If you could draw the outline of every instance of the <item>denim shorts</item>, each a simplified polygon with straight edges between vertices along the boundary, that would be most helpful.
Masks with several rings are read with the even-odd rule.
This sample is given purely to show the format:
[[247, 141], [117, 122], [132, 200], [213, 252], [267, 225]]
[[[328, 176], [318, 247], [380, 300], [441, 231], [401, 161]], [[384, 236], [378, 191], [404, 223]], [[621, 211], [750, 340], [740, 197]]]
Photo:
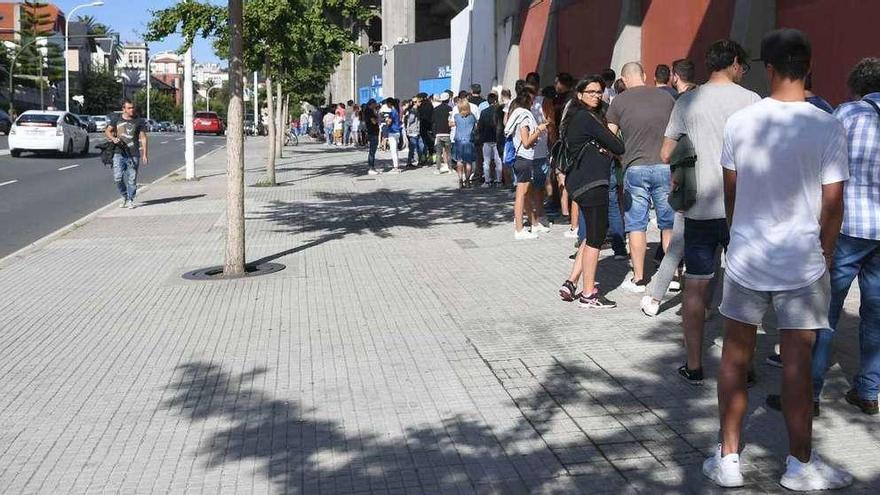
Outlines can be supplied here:
[[729, 319], [756, 326], [761, 324], [771, 304], [776, 312], [778, 329], [801, 330], [826, 329], [830, 328], [828, 314], [830, 302], [830, 277], [827, 271], [817, 280], [807, 287], [783, 291], [757, 291], [740, 285], [729, 276], [725, 276], [722, 301], [719, 311], [722, 315]]
[[532, 160], [518, 156], [513, 166], [515, 182], [518, 183], [532, 183], [534, 178], [534, 173], [535, 169], [534, 164], [534, 160]]
[[532, 178], [532, 184], [539, 188], [543, 188], [546, 183], [547, 177], [549, 173], [549, 162], [547, 158], [536, 158], [532, 160], [533, 169]]
[[698, 279], [710, 279], [714, 276], [718, 257], [718, 247], [726, 248], [729, 242], [729, 233], [726, 219], [697, 220], [685, 218], [684, 233], [684, 258], [686, 266], [686, 277]]
[[671, 190], [671, 178], [670, 167], [664, 163], [656, 165], [647, 165], [631, 166], [626, 169], [624, 179], [624, 220], [626, 232], [646, 232], [649, 221], [649, 212], [652, 203], [656, 213], [658, 228], [662, 230], [672, 230], [674, 221], [674, 212], [667, 201]]

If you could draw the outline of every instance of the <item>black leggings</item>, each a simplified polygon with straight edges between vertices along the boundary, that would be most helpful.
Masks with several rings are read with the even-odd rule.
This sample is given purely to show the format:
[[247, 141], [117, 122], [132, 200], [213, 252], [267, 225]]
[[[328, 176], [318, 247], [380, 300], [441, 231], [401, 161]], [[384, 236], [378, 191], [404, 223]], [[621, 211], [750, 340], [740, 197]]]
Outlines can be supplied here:
[[586, 236], [585, 241], [587, 246], [600, 250], [606, 238], [609, 222], [609, 208], [607, 203], [597, 206], [579, 206], [581, 215], [586, 224]]

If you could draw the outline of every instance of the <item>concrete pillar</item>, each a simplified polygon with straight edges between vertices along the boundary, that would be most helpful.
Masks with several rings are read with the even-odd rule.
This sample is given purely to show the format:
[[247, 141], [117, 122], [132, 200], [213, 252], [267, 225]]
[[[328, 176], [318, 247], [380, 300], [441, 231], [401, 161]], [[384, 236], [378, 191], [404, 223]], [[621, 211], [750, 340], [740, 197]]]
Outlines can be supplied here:
[[[752, 59], [760, 57], [760, 45], [764, 34], [776, 28], [776, 17], [777, 5], [775, 0], [737, 0], [735, 4], [734, 17], [731, 28], [730, 38], [744, 46]], [[754, 62], [751, 70], [745, 76], [743, 82], [744, 86], [763, 95], [767, 95], [769, 91], [769, 83], [762, 62]]]
[[642, 0], [622, 0], [621, 5], [620, 21], [618, 28], [618, 35], [614, 47], [611, 60], [611, 68], [619, 75], [622, 67], [625, 63], [633, 61], [641, 61], [641, 27], [643, 19]]
[[415, 0], [383, 0], [381, 5], [382, 31], [382, 44], [390, 47], [398, 43], [400, 39], [406, 40], [410, 43], [416, 43], [416, 9]]

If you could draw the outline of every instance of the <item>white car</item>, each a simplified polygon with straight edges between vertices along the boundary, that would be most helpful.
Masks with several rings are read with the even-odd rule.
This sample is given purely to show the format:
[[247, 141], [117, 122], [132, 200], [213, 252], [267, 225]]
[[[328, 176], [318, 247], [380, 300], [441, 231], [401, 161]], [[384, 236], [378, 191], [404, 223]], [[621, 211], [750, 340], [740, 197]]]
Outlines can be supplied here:
[[84, 155], [88, 153], [90, 146], [88, 134], [81, 126], [79, 122], [74, 115], [64, 111], [50, 111], [30, 110], [21, 114], [12, 125], [8, 139], [8, 144], [12, 157], [19, 157], [22, 151], [46, 152], [51, 151], [60, 152], [70, 155], [77, 153]]
[[106, 116], [102, 115], [95, 115], [91, 117], [95, 124], [97, 132], [104, 132], [109, 122]]

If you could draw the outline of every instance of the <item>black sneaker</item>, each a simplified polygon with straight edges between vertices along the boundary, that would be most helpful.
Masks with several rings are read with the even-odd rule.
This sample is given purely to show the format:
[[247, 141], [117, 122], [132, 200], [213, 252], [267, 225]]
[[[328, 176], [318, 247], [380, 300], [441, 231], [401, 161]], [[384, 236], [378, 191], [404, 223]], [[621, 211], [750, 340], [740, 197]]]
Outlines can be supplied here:
[[579, 302], [581, 307], [591, 309], [611, 309], [617, 306], [616, 302], [609, 300], [595, 291], [591, 296], [580, 295]]
[[704, 374], [702, 368], [696, 370], [692, 370], [688, 369], [686, 364], [678, 368], [678, 375], [692, 385], [697, 386], [703, 385]]
[[[781, 412], [782, 408], [781, 401], [781, 396], [776, 394], [771, 394], [767, 396], [765, 401], [765, 405], [770, 409]], [[818, 401], [814, 401], [813, 406], [813, 417], [815, 418], [820, 417], [820, 404]]]
[[580, 297], [582, 295], [577, 291], [577, 287], [572, 281], [566, 280], [562, 285], [559, 290], [559, 294], [562, 300], [566, 302], [571, 302]]
[[783, 363], [780, 354], [774, 353], [766, 357], [765, 363], [768, 365], [779, 368], [783, 368]]

